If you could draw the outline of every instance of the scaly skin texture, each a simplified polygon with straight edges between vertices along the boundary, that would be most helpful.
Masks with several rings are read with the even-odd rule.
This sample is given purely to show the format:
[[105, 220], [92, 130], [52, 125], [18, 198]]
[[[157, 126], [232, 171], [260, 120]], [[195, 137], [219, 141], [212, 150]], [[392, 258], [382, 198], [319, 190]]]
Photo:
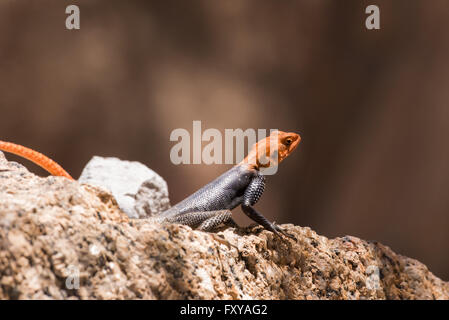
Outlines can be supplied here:
[[224, 223], [237, 226], [231, 217], [231, 210], [240, 205], [244, 213], [251, 219], [277, 235], [291, 237], [278, 226], [268, 220], [261, 214], [253, 208], [262, 195], [265, 185], [265, 177], [259, 169], [277, 165], [295, 150], [301, 140], [299, 134], [276, 131], [266, 138], [255, 144], [252, 149], [244, 160], [187, 198], [167, 210], [152, 218], [160, 223], [177, 223], [187, 225], [200, 230], [209, 231]]
[[42, 154], [36, 151], [26, 147], [12, 143], [3, 141], [0, 140], [0, 150], [12, 153], [27, 159], [31, 161], [41, 167], [47, 171], [51, 174], [57, 176], [62, 176], [67, 178], [71, 180], [74, 180], [61, 166], [54, 161]]

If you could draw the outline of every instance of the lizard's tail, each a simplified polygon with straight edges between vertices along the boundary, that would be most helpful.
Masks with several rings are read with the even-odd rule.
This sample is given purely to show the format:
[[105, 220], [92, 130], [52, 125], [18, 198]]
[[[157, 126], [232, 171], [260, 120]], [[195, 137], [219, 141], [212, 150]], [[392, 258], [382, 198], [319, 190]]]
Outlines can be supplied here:
[[0, 140], [0, 150], [12, 153], [27, 159], [31, 161], [41, 167], [47, 171], [51, 174], [57, 176], [62, 176], [67, 178], [71, 180], [74, 180], [61, 166], [54, 161], [42, 154], [36, 151], [26, 147], [12, 143], [3, 141]]

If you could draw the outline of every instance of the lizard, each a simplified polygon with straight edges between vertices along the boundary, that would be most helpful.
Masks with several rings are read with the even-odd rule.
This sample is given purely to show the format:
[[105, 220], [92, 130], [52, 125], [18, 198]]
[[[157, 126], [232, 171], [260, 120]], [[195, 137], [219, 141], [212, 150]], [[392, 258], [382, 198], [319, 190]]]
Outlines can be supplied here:
[[223, 224], [238, 227], [231, 217], [231, 210], [240, 205], [243, 211], [248, 217], [279, 237], [283, 236], [295, 239], [292, 235], [288, 234], [281, 228], [267, 219], [253, 207], [259, 200], [264, 190], [266, 178], [261, 172], [262, 168], [276, 166], [292, 153], [296, 148], [301, 140], [300, 135], [292, 132], [273, 131], [269, 136], [254, 144], [247, 157], [217, 178], [180, 202], [163, 212], [154, 216], [153, 219], [159, 222], [177, 223], [187, 225], [197, 230], [210, 231]]
[[[301, 140], [300, 135], [290, 132], [274, 131], [267, 137], [262, 139], [253, 146], [247, 157], [217, 178], [188, 197], [165, 211], [149, 219], [162, 223], [174, 223], [183, 224], [202, 231], [211, 231], [222, 224], [237, 226], [231, 216], [231, 210], [240, 205], [243, 211], [248, 217], [276, 235], [295, 239], [281, 228], [267, 219], [253, 207], [259, 200], [265, 188], [266, 177], [260, 172], [262, 168], [276, 166], [292, 153], [296, 148]], [[12, 153], [30, 160], [55, 176], [62, 176], [70, 180], [74, 180], [59, 164], [39, 152], [17, 144], [0, 140], [0, 150]]]

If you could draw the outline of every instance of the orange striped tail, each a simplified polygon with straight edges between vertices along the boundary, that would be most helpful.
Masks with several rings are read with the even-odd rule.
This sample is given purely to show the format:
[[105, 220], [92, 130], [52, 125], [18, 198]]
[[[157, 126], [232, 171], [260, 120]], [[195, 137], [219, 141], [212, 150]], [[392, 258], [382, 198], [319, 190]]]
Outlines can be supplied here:
[[46, 170], [51, 174], [55, 176], [62, 176], [67, 178], [71, 180], [74, 180], [61, 166], [54, 161], [42, 154], [36, 151], [26, 147], [9, 142], [5, 142], [0, 140], [0, 150], [15, 154], [19, 156], [27, 159]]

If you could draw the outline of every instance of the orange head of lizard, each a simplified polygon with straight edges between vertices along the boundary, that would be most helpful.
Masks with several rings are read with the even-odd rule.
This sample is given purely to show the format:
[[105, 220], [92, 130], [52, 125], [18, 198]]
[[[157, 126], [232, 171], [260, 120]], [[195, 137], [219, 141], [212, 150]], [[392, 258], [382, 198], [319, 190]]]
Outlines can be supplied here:
[[269, 136], [261, 140], [253, 146], [247, 157], [242, 162], [248, 163], [256, 169], [263, 167], [265, 168], [273, 166], [276, 166], [291, 154], [297, 147], [301, 140], [300, 135], [292, 132], [273, 131]]

